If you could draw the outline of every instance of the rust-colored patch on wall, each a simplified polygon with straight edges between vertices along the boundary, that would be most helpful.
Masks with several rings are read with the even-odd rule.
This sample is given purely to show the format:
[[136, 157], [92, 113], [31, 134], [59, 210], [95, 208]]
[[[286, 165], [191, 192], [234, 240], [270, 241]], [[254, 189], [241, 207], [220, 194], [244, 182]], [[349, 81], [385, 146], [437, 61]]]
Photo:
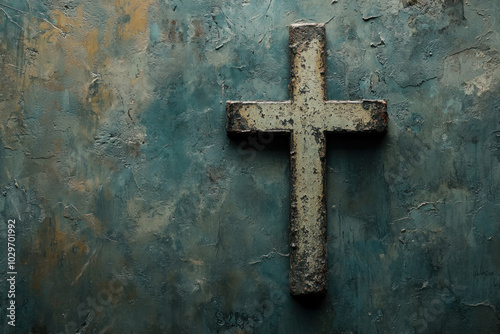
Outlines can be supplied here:
[[100, 78], [96, 78], [88, 85], [87, 102], [94, 114], [97, 119], [99, 119], [102, 112], [110, 108], [113, 102], [114, 98], [113, 90], [111, 90]]
[[[59, 218], [46, 217], [42, 222], [31, 253], [27, 261], [31, 262], [34, 267], [31, 285], [34, 290], [42, 294], [45, 284], [50, 283], [50, 278], [57, 272], [61, 281], [71, 282], [72, 279], [77, 276], [80, 269], [85, 263], [89, 249], [84, 239], [76, 238], [72, 234], [67, 234], [61, 231]], [[63, 268], [65, 270], [57, 270]]]
[[114, 3], [116, 10], [119, 14], [118, 27], [118, 38], [125, 40], [131, 39], [147, 32], [148, 16], [148, 10], [153, 1], [149, 0], [144, 1], [142, 0], [115, 0]]

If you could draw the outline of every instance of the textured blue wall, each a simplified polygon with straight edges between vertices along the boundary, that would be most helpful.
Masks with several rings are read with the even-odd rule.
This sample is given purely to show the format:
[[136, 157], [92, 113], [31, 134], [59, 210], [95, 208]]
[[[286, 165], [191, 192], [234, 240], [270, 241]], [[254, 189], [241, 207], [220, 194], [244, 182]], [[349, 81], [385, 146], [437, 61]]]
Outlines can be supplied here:
[[[0, 4], [0, 186], [0, 246], [7, 241], [7, 219], [17, 219], [16, 329], [7, 326], [7, 248], [0, 249], [0, 329], [5, 333], [184, 333], [498, 333], [500, 329], [500, 106], [500, 3], [496, 0], [356, 0], [261, 1], [257, 0], [120, 0], [101, 2], [58, 0], [3, 0]], [[326, 22], [328, 99], [387, 99], [390, 129], [384, 138], [330, 137], [328, 143], [328, 186], [329, 289], [326, 298], [313, 308], [301, 304], [288, 295], [289, 153], [286, 139], [266, 136], [234, 140], [227, 138], [224, 128], [225, 100], [288, 100], [288, 25], [297, 22]]]

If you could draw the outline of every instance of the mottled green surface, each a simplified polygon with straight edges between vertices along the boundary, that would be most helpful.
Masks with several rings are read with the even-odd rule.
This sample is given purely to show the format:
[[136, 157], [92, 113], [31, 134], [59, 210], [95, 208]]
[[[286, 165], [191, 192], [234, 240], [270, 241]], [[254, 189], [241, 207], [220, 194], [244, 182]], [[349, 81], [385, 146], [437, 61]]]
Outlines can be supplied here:
[[[17, 219], [17, 326], [14, 331], [6, 324], [6, 248], [2, 246], [0, 261], [0, 331], [8, 333], [179, 333], [495, 333], [500, 331], [500, 11], [498, 0], [379, 0], [375, 1], [141, 0], [90, 1], [49, 0], [1, 0], [0, 5], [0, 185], [0, 245], [5, 245], [7, 219]], [[286, 139], [265, 137], [230, 140], [224, 130], [224, 104], [226, 100], [288, 100], [288, 25], [295, 22], [326, 22], [328, 99], [387, 99], [390, 128], [385, 138], [333, 137], [328, 140], [328, 185], [329, 293], [315, 308], [307, 308], [288, 295], [289, 154]]]

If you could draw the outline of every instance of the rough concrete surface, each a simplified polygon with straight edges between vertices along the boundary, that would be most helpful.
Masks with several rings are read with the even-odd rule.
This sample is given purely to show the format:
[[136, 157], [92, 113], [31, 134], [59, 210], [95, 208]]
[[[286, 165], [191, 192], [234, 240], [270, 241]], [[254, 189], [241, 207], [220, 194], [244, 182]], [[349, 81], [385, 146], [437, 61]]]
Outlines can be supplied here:
[[[0, 271], [0, 332], [11, 333], [496, 333], [500, 332], [500, 5], [497, 0], [283, 0], [116, 0], [112, 1], [50, 0], [0, 0]], [[313, 305], [300, 302], [288, 294], [289, 255], [288, 228], [290, 215], [289, 150], [287, 138], [258, 134], [236, 140], [227, 137], [225, 129], [225, 101], [232, 100], [286, 101], [289, 97], [288, 26], [293, 23], [326, 23], [326, 80], [328, 100], [387, 100], [388, 134], [376, 140], [357, 136], [333, 135], [326, 140], [328, 271], [328, 294]], [[7, 221], [16, 219], [16, 328], [7, 325]]]

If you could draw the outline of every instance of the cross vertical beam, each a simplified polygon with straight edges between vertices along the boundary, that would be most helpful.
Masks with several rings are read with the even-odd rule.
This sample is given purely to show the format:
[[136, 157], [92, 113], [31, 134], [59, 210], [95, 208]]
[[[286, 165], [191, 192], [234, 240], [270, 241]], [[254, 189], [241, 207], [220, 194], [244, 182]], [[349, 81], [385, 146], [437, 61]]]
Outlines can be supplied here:
[[[320, 294], [326, 291], [327, 275], [327, 238], [326, 231], [327, 227], [325, 195], [325, 165], [326, 143], [324, 131], [320, 128], [305, 126], [296, 126], [291, 133], [291, 160], [290, 169], [291, 195], [290, 228], [289, 232], [290, 252], [290, 290], [292, 294], [300, 295], [305, 294]], [[315, 114], [319, 113], [326, 98], [325, 79], [325, 34], [324, 25], [291, 25], [289, 29], [290, 67], [290, 85], [289, 89], [292, 101], [292, 113], [301, 125], [306, 125]]]
[[258, 132], [275, 132], [288, 133], [290, 137], [290, 164], [291, 210], [289, 238], [290, 246], [290, 294], [302, 296], [319, 295], [326, 293], [327, 275], [327, 239], [325, 158], [326, 154], [326, 133], [365, 132], [381, 133], [386, 130], [388, 120], [385, 101], [372, 100], [358, 101], [326, 101], [325, 67], [325, 26], [321, 24], [293, 24], [289, 28], [290, 64], [290, 100], [281, 102], [257, 101], [226, 101], [226, 129], [229, 134], [236, 134]]

